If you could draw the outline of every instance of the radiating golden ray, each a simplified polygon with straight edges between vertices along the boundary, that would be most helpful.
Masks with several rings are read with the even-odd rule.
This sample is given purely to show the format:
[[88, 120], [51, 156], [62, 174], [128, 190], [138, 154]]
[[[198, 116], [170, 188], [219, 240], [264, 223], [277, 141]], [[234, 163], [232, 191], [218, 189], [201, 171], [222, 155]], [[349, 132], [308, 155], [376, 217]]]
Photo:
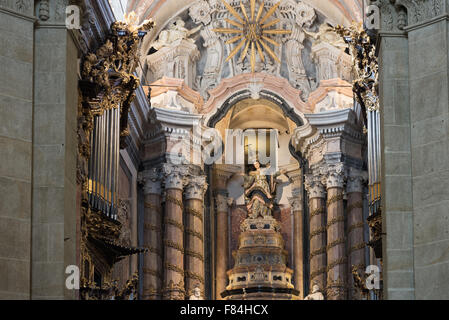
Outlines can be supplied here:
[[235, 10], [235, 9], [224, 0], [222, 0], [223, 3], [231, 14], [236, 18], [242, 23], [244, 23], [244, 21], [241, 17]]
[[256, 44], [258, 52], [262, 62], [265, 62], [265, 58], [263, 54], [262, 48], [261, 48], [259, 43], [257, 40]]
[[255, 49], [254, 42], [251, 42], [251, 69], [253, 73], [255, 70]]
[[241, 41], [234, 49], [230, 54], [226, 60], [226, 62], [227, 62], [232, 59], [233, 56], [237, 54], [240, 49], [241, 49], [244, 44], [245, 44], [246, 40], [245, 39]]
[[250, 4], [251, 6], [251, 20], [254, 21], [255, 9], [256, 0], [251, 0]]
[[276, 46], [279, 46], [279, 44], [275, 41], [267, 37], [262, 35], [262, 36], [261, 38], [270, 43]]
[[260, 22], [260, 24], [263, 24], [276, 10], [281, 3], [281, 1], [280, 1], [272, 7], [262, 19]]
[[278, 19], [280, 18], [276, 19], [268, 23], [261, 26], [263, 30], [264, 29], [265, 29], [274, 25], [278, 23], [279, 21], [280, 23], [280, 19]]
[[241, 29], [243, 29], [243, 25], [235, 21], [231, 20], [227, 18], [226, 17], [225, 21], [232, 25], [233, 25]]
[[246, 57], [250, 43], [251, 42], [247, 40], [246, 46], [245, 47], [242, 53], [241, 58], [242, 63]]
[[211, 30], [215, 32], [228, 33], [243, 33], [243, 30], [234, 29], [230, 28], [218, 28]]
[[262, 32], [265, 34], [289, 34], [293, 31], [289, 30], [285, 30], [274, 29], [270, 30], [263, 30]]
[[249, 19], [245, 8], [242, 2], [240, 2], [240, 6], [243, 14], [247, 22], [249, 22]]
[[[273, 29], [268, 29], [281, 21], [277, 18], [265, 24], [264, 24], [274, 13], [281, 3], [280, 1], [267, 11], [264, 17], [261, 19], [265, 8], [265, 4], [263, 0], [261, 2], [256, 15], [256, 0], [250, 0], [250, 19], [246, 8], [241, 1], [240, 6], [242, 12], [241, 16], [227, 1], [221, 0], [228, 10], [239, 22], [226, 18], [225, 21], [238, 29], [228, 28], [219, 28], [213, 29], [213, 31], [228, 34], [240, 34], [224, 42], [229, 45], [241, 40], [230, 53], [225, 62], [230, 61], [236, 54], [242, 50], [240, 58], [242, 63], [249, 54], [249, 58], [252, 72], [255, 72], [256, 56], [258, 53], [262, 62], [266, 61], [265, 56], [263, 51], [266, 50], [267, 54], [277, 62], [280, 63], [279, 59], [267, 43], [271, 44], [275, 46], [281, 45], [266, 35], [290, 34], [291, 30]], [[251, 44], [251, 49], [249, 53], [250, 46]]]
[[243, 33], [242, 35], [237, 36], [231, 39], [226, 41], [225, 43], [227, 44], [231, 44], [243, 38], [244, 37]]
[[259, 10], [255, 20], [256, 22], [259, 21], [260, 18], [263, 12], [265, 4], [263, 1], [261, 5], [259, 8]]
[[265, 41], [260, 40], [259, 41], [261, 44], [271, 57], [279, 63], [280, 63], [280, 61], [278, 57], [276, 55], [266, 43], [263, 42]]

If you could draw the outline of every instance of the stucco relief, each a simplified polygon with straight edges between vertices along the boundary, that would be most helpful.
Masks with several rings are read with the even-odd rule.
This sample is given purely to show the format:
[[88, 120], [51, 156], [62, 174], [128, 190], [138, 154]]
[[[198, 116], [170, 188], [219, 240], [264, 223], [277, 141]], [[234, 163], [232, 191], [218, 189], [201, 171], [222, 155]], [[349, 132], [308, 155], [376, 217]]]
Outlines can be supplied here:
[[408, 26], [421, 23], [443, 14], [444, 12], [444, 5], [443, 0], [371, 0], [371, 4], [379, 7], [381, 15], [381, 31], [399, 31]]
[[[249, 59], [242, 60], [239, 53], [226, 63], [225, 59], [238, 44], [238, 41], [230, 44], [229, 40], [236, 35], [219, 33], [212, 31], [217, 28], [228, 28], [232, 26], [225, 20], [233, 17], [221, 1], [211, 0], [197, 0], [185, 12], [174, 18], [150, 46], [159, 51], [148, 55], [147, 62], [155, 80], [164, 76], [171, 77], [186, 77], [186, 73], [193, 73], [194, 77], [191, 81], [186, 78], [187, 82], [193, 89], [198, 91], [205, 100], [209, 99], [211, 90], [215, 88], [225, 79], [252, 72]], [[306, 3], [288, 0], [282, 2], [271, 18], [278, 21], [275, 25], [279, 28], [293, 30], [290, 34], [273, 35], [271, 39], [279, 45], [270, 45], [275, 55], [281, 58], [282, 63], [278, 63], [266, 52], [262, 53], [264, 60], [256, 54], [255, 72], [273, 75], [277, 77], [287, 79], [293, 88], [298, 89], [301, 100], [306, 101], [311, 93], [320, 85], [320, 81], [340, 77], [349, 81], [351, 76], [350, 57], [342, 50], [347, 45], [336, 36], [326, 30], [328, 26], [313, 8]], [[192, 66], [196, 71], [187, 70], [186, 61], [175, 63], [176, 55], [172, 55], [167, 51], [180, 52], [181, 43], [180, 39], [187, 40], [198, 49], [199, 53], [198, 57], [189, 61]], [[314, 46], [325, 43], [327, 47], [311, 52], [306, 47], [306, 41]], [[228, 1], [238, 14], [241, 14], [240, 1]], [[267, 11], [278, 2], [274, 0], [269, 0], [264, 2]], [[334, 66], [333, 70], [328, 69], [330, 65]], [[313, 70], [318, 70], [319, 74], [315, 74]], [[166, 51], [166, 46], [173, 49]], [[164, 50], [164, 55], [158, 52]], [[185, 43], [183, 50], [187, 50]], [[198, 36], [192, 36], [198, 32]], [[336, 64], [342, 67], [336, 68]], [[186, 26], [190, 26], [190, 30]]]

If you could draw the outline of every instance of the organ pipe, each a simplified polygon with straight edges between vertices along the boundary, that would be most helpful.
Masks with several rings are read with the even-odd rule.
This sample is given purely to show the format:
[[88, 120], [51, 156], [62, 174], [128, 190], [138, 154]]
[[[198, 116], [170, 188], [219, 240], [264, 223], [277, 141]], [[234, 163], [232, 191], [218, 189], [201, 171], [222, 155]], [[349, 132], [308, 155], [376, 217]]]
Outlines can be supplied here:
[[94, 119], [94, 127], [91, 134], [91, 155], [88, 168], [89, 172], [89, 201], [91, 209], [100, 212], [113, 219], [117, 219], [117, 188], [119, 159], [120, 111], [119, 107], [104, 111], [102, 115], [96, 115]]

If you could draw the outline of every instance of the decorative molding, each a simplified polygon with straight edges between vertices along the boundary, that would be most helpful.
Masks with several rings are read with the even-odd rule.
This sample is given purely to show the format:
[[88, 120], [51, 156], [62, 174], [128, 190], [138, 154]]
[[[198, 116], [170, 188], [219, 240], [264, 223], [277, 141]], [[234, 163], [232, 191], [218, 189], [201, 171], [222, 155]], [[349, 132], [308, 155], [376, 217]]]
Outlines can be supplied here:
[[186, 178], [189, 172], [189, 168], [187, 166], [181, 165], [164, 164], [162, 169], [164, 176], [165, 189], [176, 189], [182, 191], [187, 182]]
[[326, 191], [324, 186], [322, 182], [322, 176], [319, 174], [314, 173], [312, 174], [306, 174], [305, 177], [305, 182], [304, 184], [305, 188], [309, 195], [309, 199], [318, 198], [325, 198], [326, 196]]
[[208, 185], [206, 181], [206, 176], [190, 176], [188, 179], [188, 183], [185, 188], [184, 194], [186, 200], [194, 200], [194, 199], [203, 201], [204, 199], [204, 195], [208, 187]]
[[[327, 172], [326, 176], [323, 176], [323, 184], [325, 184], [327, 188], [327, 189], [334, 188], [340, 188], [340, 189], [344, 188], [344, 186], [346, 178], [346, 173], [344, 169], [344, 164], [342, 163], [338, 163], [336, 164], [332, 164], [327, 166], [326, 170]], [[343, 199], [338, 199], [341, 200]]]

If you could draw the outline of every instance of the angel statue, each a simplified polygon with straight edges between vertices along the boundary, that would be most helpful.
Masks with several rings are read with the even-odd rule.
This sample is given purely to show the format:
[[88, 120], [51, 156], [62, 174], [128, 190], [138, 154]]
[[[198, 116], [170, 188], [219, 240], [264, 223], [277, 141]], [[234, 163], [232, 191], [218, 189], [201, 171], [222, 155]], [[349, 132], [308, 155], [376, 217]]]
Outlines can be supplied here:
[[244, 176], [244, 183], [243, 185], [246, 204], [249, 218], [255, 219], [259, 217], [271, 217], [275, 198], [276, 196], [276, 187], [279, 182], [276, 178], [281, 175], [284, 175], [288, 178], [284, 169], [272, 175], [266, 174], [269, 169], [269, 165], [267, 168], [262, 168], [258, 160], [253, 161], [254, 169]]

